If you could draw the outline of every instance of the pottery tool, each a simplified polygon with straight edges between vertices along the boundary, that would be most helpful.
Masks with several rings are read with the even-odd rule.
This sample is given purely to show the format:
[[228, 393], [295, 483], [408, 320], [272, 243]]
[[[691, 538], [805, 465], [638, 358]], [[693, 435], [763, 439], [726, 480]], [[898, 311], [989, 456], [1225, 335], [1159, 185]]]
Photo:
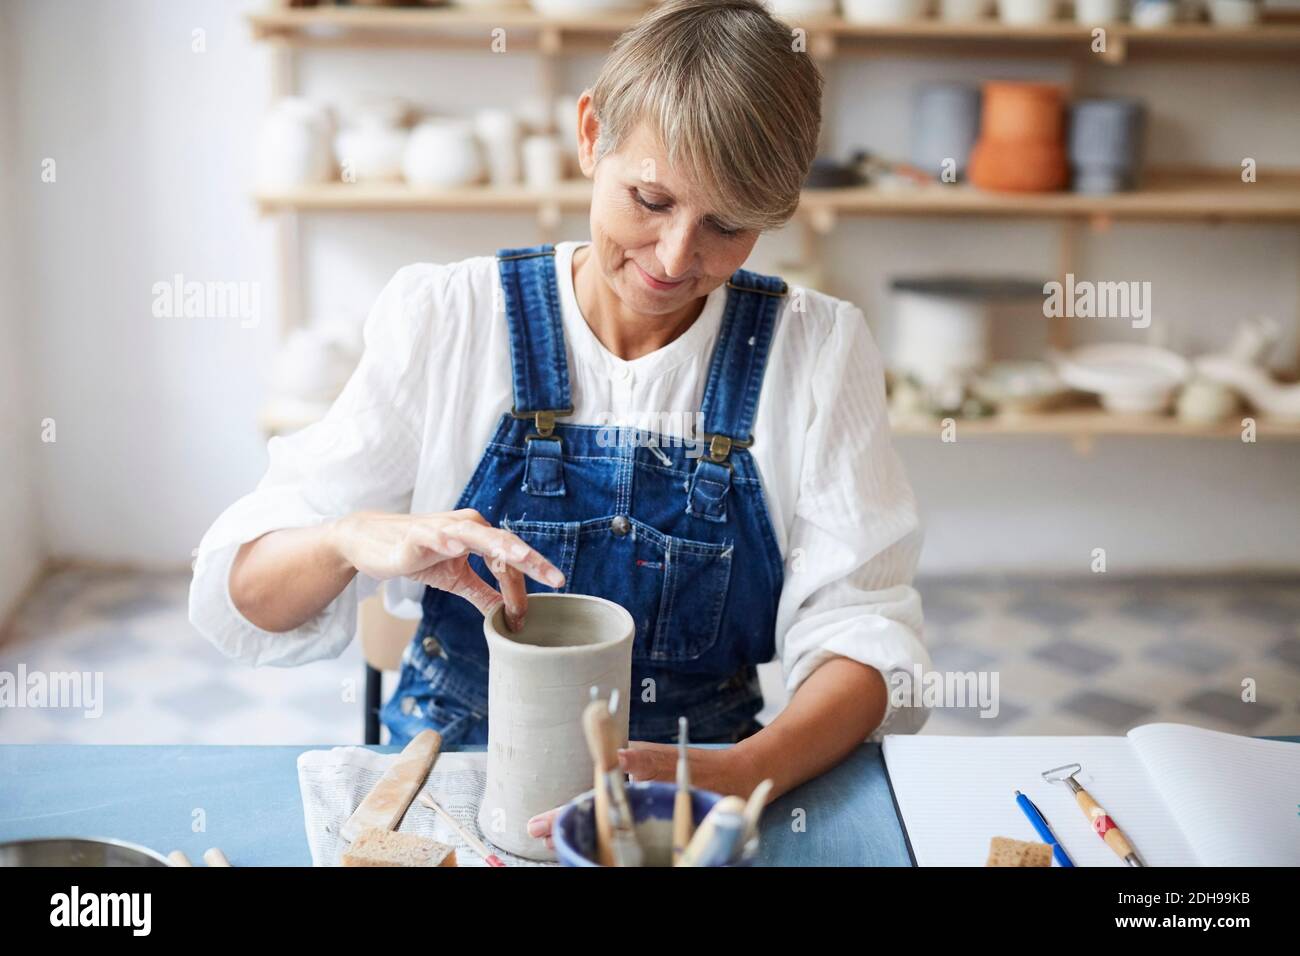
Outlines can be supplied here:
[[1074, 776], [1081, 771], [1081, 764], [1075, 763], [1051, 769], [1042, 773], [1043, 779], [1050, 783], [1064, 783], [1071, 789], [1080, 808], [1091, 823], [1093, 829], [1114, 852], [1130, 866], [1141, 867], [1145, 865], [1125, 835], [1107, 813], [1077, 781]]
[[774, 781], [769, 778], [760, 782], [755, 788], [746, 802], [743, 812], [746, 824], [743, 841], [747, 843], [757, 835], [760, 819], [774, 785]]
[[167, 858], [172, 865], [178, 867], [193, 867], [192, 863], [182, 850], [174, 850], [169, 853]]
[[411, 740], [342, 827], [341, 836], [350, 843], [364, 830], [371, 828], [392, 830], [397, 827], [416, 794], [421, 788], [440, 751], [443, 738], [434, 730], [423, 730]]
[[460, 836], [486, 863], [490, 867], [506, 867], [505, 862], [487, 848], [477, 837], [472, 834], [426, 792], [420, 792], [419, 799], [421, 803], [433, 810], [449, 823]]
[[218, 848], [213, 847], [204, 852], [203, 857], [206, 864], [211, 867], [231, 867], [231, 864], [223, 852]]
[[690, 867], [713, 867], [722, 866], [732, 861], [743, 848], [746, 825], [744, 813], [746, 802], [736, 796], [727, 796], [717, 802], [702, 822], [683, 853], [680, 865]]
[[685, 716], [679, 718], [679, 750], [676, 771], [676, 783], [677, 789], [674, 800], [672, 857], [674, 866], [680, 865], [681, 857], [693, 834], [693, 817], [688, 756], [688, 722]]
[[1074, 864], [1055, 835], [1046, 819], [1036, 805], [1026, 796], [1017, 789], [1016, 793], [1016, 801], [1044, 843], [1051, 847], [1053, 853], [1061, 867], [1074, 867]]
[[617, 706], [617, 698], [612, 694], [608, 706], [596, 701], [588, 705], [583, 715], [583, 727], [595, 766], [595, 783], [597, 838], [597, 860], [603, 865], [626, 866], [641, 866], [642, 852], [635, 833], [634, 824], [617, 755], [620, 734], [611, 713]]

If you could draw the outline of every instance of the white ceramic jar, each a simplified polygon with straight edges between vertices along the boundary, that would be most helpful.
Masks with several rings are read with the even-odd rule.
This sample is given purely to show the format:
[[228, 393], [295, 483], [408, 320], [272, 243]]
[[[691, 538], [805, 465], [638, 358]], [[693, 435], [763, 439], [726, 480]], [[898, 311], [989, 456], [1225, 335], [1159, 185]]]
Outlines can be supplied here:
[[402, 170], [407, 183], [414, 187], [435, 189], [459, 187], [479, 182], [485, 171], [480, 145], [469, 121], [441, 118], [424, 120], [417, 125], [411, 134], [402, 158]]
[[1005, 24], [1019, 26], [1040, 25], [1054, 21], [1058, 14], [1058, 0], [998, 0], [998, 11], [1000, 20]]
[[529, 859], [552, 860], [556, 857], [541, 840], [529, 836], [525, 827], [532, 816], [561, 806], [593, 786], [594, 767], [584, 735], [581, 716], [591, 700], [592, 687], [603, 700], [617, 689], [619, 705], [614, 717], [623, 743], [627, 740], [630, 707], [631, 657], [636, 626], [630, 613], [618, 604], [597, 597], [563, 593], [530, 594], [524, 631], [509, 632], [501, 607], [483, 621], [489, 654], [487, 780], [477, 822], [483, 834], [500, 849]]
[[925, 17], [929, 9], [929, 0], [842, 0], [843, 14], [844, 18], [851, 22], [866, 24], [880, 24], [912, 21]]
[[1210, 18], [1215, 26], [1237, 28], [1252, 26], [1260, 21], [1261, 13], [1261, 4], [1255, 0], [1210, 0], [1209, 5]]
[[1075, 0], [1075, 21], [1084, 25], [1100, 25], [1121, 22], [1125, 17], [1125, 0]]
[[335, 169], [331, 145], [333, 121], [328, 109], [307, 99], [291, 97], [279, 100], [263, 120], [258, 147], [257, 181], [260, 188], [269, 189], [293, 187], [326, 182], [333, 178]]
[[939, 18], [946, 22], [974, 22], [988, 18], [992, 13], [994, 6], [993, 0], [939, 0]]
[[506, 186], [518, 184], [522, 172], [521, 151], [521, 125], [517, 116], [508, 109], [483, 109], [475, 115], [475, 132], [483, 149], [489, 181], [493, 186]]
[[525, 140], [523, 146], [524, 179], [528, 188], [535, 190], [544, 190], [555, 186], [563, 180], [566, 158], [564, 149], [557, 137], [548, 135], [530, 137]]

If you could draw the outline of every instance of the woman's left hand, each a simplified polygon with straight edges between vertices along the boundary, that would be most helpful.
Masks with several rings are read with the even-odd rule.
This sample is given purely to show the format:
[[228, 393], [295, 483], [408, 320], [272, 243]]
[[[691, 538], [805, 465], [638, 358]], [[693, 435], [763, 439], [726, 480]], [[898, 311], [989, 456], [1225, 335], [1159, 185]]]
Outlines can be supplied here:
[[[745, 757], [734, 747], [713, 749], [687, 748], [691, 787], [727, 795], [734, 794], [747, 798], [757, 781], [749, 770]], [[675, 782], [678, 749], [675, 745], [634, 741], [618, 752], [620, 767], [636, 782]], [[562, 808], [556, 808], [537, 815], [527, 822], [529, 836], [545, 839], [546, 846], [553, 849], [552, 832], [553, 823]]]

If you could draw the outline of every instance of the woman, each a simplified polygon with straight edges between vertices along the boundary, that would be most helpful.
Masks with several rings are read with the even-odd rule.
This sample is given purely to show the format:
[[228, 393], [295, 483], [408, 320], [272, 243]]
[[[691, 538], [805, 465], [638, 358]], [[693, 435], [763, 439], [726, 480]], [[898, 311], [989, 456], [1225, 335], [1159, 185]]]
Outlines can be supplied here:
[[[511, 627], [524, 621], [528, 591], [560, 589], [601, 595], [626, 606], [636, 619], [630, 746], [620, 758], [637, 779], [672, 779], [677, 717], [687, 716], [693, 740], [737, 742], [732, 748], [691, 750], [691, 777], [697, 786], [742, 795], [770, 776], [778, 794], [833, 766], [868, 736], [917, 730], [926, 712], [890, 704], [885, 676], [930, 664], [920, 638], [921, 604], [910, 583], [920, 544], [914, 499], [889, 442], [881, 360], [859, 309], [846, 302], [741, 269], [760, 234], [789, 220], [819, 140], [821, 76], [756, 0], [671, 0], [622, 37], [579, 106], [580, 166], [593, 183], [589, 242], [515, 249], [452, 264], [406, 266], [389, 282], [365, 323], [365, 358], [324, 422], [270, 444], [270, 468], [257, 490], [224, 512], [201, 543], [191, 598], [191, 621], [226, 653], [255, 664], [291, 665], [340, 653], [354, 635], [357, 601], [387, 580], [392, 610], [421, 610], [421, 623], [404, 657], [399, 687], [381, 714], [397, 744], [432, 725], [450, 745], [487, 742], [487, 654], [480, 617], [504, 603]], [[791, 699], [766, 728], [754, 721], [763, 703], [754, 666], [780, 655]]]

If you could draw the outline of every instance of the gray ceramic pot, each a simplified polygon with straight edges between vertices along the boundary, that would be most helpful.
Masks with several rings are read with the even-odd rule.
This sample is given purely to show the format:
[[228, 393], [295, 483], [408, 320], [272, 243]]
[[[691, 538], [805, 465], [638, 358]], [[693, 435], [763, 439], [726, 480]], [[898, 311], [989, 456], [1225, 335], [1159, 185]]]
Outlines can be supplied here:
[[1145, 106], [1140, 100], [1126, 98], [1079, 100], [1070, 109], [1069, 156], [1074, 178], [1073, 187], [1076, 192], [1099, 194], [1128, 190], [1136, 187], [1142, 158], [1145, 129]]
[[946, 160], [953, 160], [958, 180], [964, 178], [970, 153], [979, 133], [981, 106], [981, 93], [978, 87], [955, 83], [925, 85], [916, 92], [913, 109], [911, 154], [913, 164], [938, 178], [942, 174]]
[[484, 628], [489, 650], [489, 721], [486, 787], [478, 818], [481, 832], [501, 850], [532, 859], [555, 859], [542, 840], [528, 836], [525, 824], [533, 815], [562, 806], [593, 786], [594, 768], [582, 726], [582, 713], [590, 702], [593, 686], [603, 700], [618, 690], [618, 710], [614, 718], [625, 743], [629, 724], [631, 657], [636, 625], [628, 611], [611, 601], [584, 595], [558, 593], [529, 595], [525, 629], [517, 633], [507, 630], [502, 609], [485, 619]]

